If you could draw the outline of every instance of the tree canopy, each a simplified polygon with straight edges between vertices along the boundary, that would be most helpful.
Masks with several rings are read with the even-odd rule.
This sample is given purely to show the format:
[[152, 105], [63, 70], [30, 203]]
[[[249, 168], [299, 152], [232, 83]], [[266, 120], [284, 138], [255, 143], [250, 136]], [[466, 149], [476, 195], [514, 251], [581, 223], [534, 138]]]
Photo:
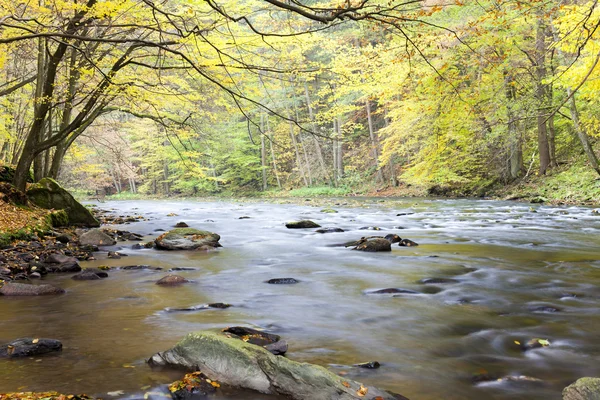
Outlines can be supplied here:
[[600, 173], [594, 147], [597, 137], [599, 103], [595, 95], [599, 69], [598, 30], [600, 12], [596, 1], [476, 1], [418, 0], [366, 1], [191, 0], [45, 1], [23, 3], [0, 0], [0, 76], [1, 160], [17, 165], [14, 184], [23, 189], [31, 167], [36, 178], [56, 176], [76, 187], [152, 193], [207, 193], [323, 185], [350, 186], [373, 181], [379, 188], [403, 183], [479, 187], [545, 173], [565, 163], [583, 162]]

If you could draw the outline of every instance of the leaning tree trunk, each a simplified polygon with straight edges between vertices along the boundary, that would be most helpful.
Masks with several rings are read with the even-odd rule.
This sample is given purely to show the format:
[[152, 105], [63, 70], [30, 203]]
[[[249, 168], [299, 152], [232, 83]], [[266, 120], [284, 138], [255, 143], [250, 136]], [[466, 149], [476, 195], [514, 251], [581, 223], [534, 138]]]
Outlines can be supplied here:
[[544, 82], [547, 74], [545, 62], [546, 44], [546, 29], [544, 25], [544, 21], [542, 15], [538, 15], [535, 49], [536, 71], [536, 88], [535, 93], [539, 102], [537, 116], [537, 125], [538, 143], [539, 159], [540, 163], [539, 168], [539, 174], [544, 175], [550, 165], [551, 161], [546, 120], [546, 114], [548, 104], [547, 99], [547, 88]]

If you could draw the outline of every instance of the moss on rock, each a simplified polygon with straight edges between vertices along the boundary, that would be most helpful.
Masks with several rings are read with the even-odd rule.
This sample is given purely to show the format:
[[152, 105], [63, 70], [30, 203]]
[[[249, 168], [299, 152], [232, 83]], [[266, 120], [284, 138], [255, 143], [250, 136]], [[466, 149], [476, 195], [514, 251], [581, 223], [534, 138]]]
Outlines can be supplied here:
[[73, 196], [64, 189], [54, 180], [50, 178], [44, 178], [31, 186], [27, 191], [27, 195], [31, 202], [40, 207], [48, 209], [64, 210], [68, 217], [68, 221], [71, 225], [96, 227], [100, 225], [98, 221], [93, 216], [90, 211], [74, 199]]

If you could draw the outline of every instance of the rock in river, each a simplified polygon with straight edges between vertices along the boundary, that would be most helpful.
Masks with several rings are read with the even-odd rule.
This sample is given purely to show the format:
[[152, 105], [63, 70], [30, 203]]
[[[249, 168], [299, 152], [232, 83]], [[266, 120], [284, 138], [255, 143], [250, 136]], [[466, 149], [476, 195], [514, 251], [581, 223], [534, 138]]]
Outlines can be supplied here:
[[165, 286], [175, 286], [191, 282], [185, 278], [178, 275], [171, 275], [173, 274], [165, 276], [155, 283], [158, 285]]
[[78, 263], [78, 260], [74, 257], [64, 255], [62, 254], [54, 253], [46, 256], [41, 264], [49, 272], [77, 272], [82, 270]]
[[79, 241], [81, 245], [104, 246], [110, 246], [116, 244], [116, 241], [111, 237], [99, 229], [92, 229], [84, 233], [80, 236]]
[[357, 245], [352, 249], [361, 251], [370, 252], [391, 251], [391, 242], [384, 238], [366, 238], [359, 241]]
[[157, 249], [168, 250], [210, 250], [218, 247], [222, 247], [219, 242], [220, 236], [215, 233], [189, 228], [177, 228], [161, 235], [155, 239], [155, 244]]
[[26, 284], [10, 282], [0, 283], [0, 294], [7, 296], [25, 296], [48, 295], [62, 294], [65, 293], [64, 289], [59, 288], [51, 285], [45, 284], [40, 285]]
[[566, 387], [563, 391], [563, 400], [600, 400], [600, 378], [589, 377], [585, 377], [579, 379], [574, 383]]
[[148, 362], [157, 366], [176, 366], [201, 371], [212, 380], [234, 387], [254, 390], [263, 393], [281, 395], [296, 400], [334, 400], [373, 399], [379, 397], [384, 400], [397, 399], [406, 399], [402, 396], [394, 394], [341, 377], [320, 366], [306, 363], [300, 363], [272, 354], [263, 348], [226, 335], [228, 334], [203, 331], [188, 335], [172, 349], [155, 354]]
[[237, 326], [239, 327], [229, 327], [223, 330], [223, 332], [232, 334], [245, 342], [263, 347], [275, 355], [284, 355], [288, 349], [288, 343], [278, 335], [260, 331], [250, 328]]
[[0, 346], [0, 357], [16, 358], [17, 357], [29, 357], [52, 352], [61, 351], [62, 349], [62, 343], [59, 341], [54, 339], [36, 338], [20, 338], [8, 343]]
[[334, 227], [330, 227], [332, 228], [324, 228], [316, 230], [315, 232], [320, 233], [337, 233], [344, 232], [344, 230], [340, 228]]
[[295, 284], [300, 282], [294, 278], [274, 278], [269, 280], [265, 282], [267, 283], [270, 284]]
[[321, 226], [314, 222], [309, 220], [299, 220], [301, 221], [297, 221], [287, 222], [285, 226], [289, 229], [297, 229], [316, 228], [320, 228]]

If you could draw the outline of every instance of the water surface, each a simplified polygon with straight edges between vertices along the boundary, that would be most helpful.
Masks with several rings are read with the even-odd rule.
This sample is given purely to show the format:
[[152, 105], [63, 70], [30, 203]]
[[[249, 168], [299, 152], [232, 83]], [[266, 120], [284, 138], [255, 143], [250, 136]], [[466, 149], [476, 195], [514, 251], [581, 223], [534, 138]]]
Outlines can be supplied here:
[[[333, 214], [321, 213], [319, 206], [244, 202], [144, 201], [111, 202], [100, 205], [121, 214], [141, 214], [149, 220], [118, 227], [144, 235], [150, 240], [179, 221], [221, 234], [223, 248], [213, 252], [162, 252], [151, 249], [131, 250], [132, 241], [118, 244], [128, 256], [118, 260], [106, 259], [106, 251], [98, 253], [96, 261], [82, 262], [83, 267], [142, 264], [163, 267], [164, 271], [113, 271], [107, 280], [76, 282], [66, 275], [47, 276], [43, 281], [66, 288], [67, 294], [58, 297], [0, 298], [0, 343], [24, 336], [57, 338], [65, 344], [62, 353], [29, 359], [0, 360], [0, 392], [54, 390], [108, 397], [107, 392], [124, 391], [123, 398], [155, 388], [181, 376], [181, 372], [151, 370], [144, 361], [154, 353], [171, 347], [188, 332], [243, 324], [282, 335], [290, 343], [289, 359], [320, 364], [337, 373], [417, 399], [560, 399], [562, 388], [582, 376], [600, 376], [600, 288], [600, 218], [584, 207], [547, 207], [508, 202], [449, 200], [337, 199], [328, 204], [340, 212]], [[362, 253], [334, 245], [367, 236], [394, 233], [421, 244], [412, 248], [393, 247], [392, 253]], [[325, 227], [340, 227], [347, 232], [326, 234], [284, 228], [285, 221], [309, 218]], [[194, 268], [177, 273], [195, 282], [182, 287], [164, 288], [154, 283], [174, 267]], [[215, 302], [231, 303], [233, 307], [185, 313], [165, 313], [166, 307], [184, 307]], [[483, 373], [500, 377], [526, 375], [542, 382], [495, 381], [473, 385], [471, 377]], [[549, 339], [552, 346], [523, 352], [516, 343], [533, 338]], [[414, 290], [420, 294], [398, 296], [367, 294], [382, 287]], [[295, 285], [267, 285], [266, 280], [291, 276], [302, 282]], [[379, 370], [353, 369], [352, 364], [373, 360], [383, 364]], [[259, 400], [274, 397], [229, 392], [225, 398]], [[451, 278], [457, 281], [432, 286], [419, 283], [424, 278]], [[381, 227], [381, 231], [360, 230], [369, 226]]]

